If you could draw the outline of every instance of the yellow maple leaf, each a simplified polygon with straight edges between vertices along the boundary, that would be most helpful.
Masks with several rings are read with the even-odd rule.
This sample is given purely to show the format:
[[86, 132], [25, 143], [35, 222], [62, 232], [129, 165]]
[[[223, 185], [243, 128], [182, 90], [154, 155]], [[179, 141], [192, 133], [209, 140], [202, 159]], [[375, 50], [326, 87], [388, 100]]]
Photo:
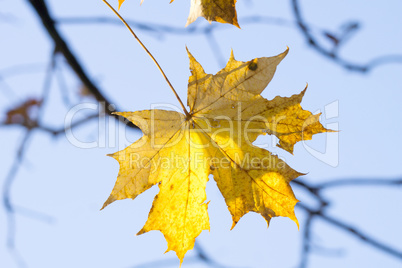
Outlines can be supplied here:
[[[239, 27], [235, 5], [237, 0], [191, 0], [191, 4], [190, 11], [186, 25], [186, 26], [194, 22], [197, 18], [202, 16], [210, 22], [215, 21], [222, 23], [227, 23], [232, 24]], [[119, 10], [122, 4], [126, 0], [119, 0]], [[170, 3], [171, 3], [175, 0], [171, 0]], [[141, 0], [142, 4], [143, 0]]]
[[265, 99], [260, 94], [272, 79], [278, 65], [288, 52], [287, 50], [281, 54], [273, 57], [257, 58], [247, 62], [236, 61], [232, 53], [227, 66], [215, 75], [206, 74], [201, 66], [189, 52], [191, 75], [189, 79], [187, 104], [190, 109], [183, 114], [174, 111], [156, 110], [117, 113], [129, 120], [140, 128], [144, 135], [130, 146], [111, 155], [119, 162], [120, 168], [117, 180], [111, 194], [101, 209], [114, 201], [129, 198], [134, 198], [155, 184], [159, 184], [159, 192], [155, 198], [147, 221], [138, 234], [142, 234], [152, 230], [158, 230], [163, 233], [168, 243], [168, 250], [174, 250], [182, 263], [186, 252], [194, 247], [195, 238], [203, 231], [210, 229], [205, 189], [209, 174], [212, 174], [224, 198], [233, 219], [232, 229], [243, 215], [251, 211], [260, 213], [269, 224], [272, 217], [281, 216], [288, 217], [298, 224], [294, 211], [294, 207], [297, 201], [288, 182], [303, 174], [292, 169], [283, 161], [268, 151], [252, 144], [259, 135], [268, 134], [276, 135], [279, 139], [279, 146], [289, 152], [293, 151], [294, 144], [301, 140], [311, 139], [312, 134], [328, 131], [319, 122], [319, 115], [313, 115], [301, 108], [300, 103], [305, 92], [288, 97], [277, 97], [272, 100]]
[[194, 22], [197, 18], [202, 16], [210, 22], [215, 21], [222, 23], [227, 23], [232, 24], [240, 28], [237, 19], [237, 15], [235, 7], [236, 0], [192, 0], [191, 2], [190, 13], [187, 21], [186, 26]]

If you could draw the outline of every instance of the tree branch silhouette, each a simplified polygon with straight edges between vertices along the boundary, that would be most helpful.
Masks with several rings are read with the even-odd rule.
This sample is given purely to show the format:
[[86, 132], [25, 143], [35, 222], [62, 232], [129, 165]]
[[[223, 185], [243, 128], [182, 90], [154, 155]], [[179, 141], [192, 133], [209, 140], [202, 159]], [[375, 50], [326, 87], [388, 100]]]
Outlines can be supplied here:
[[[325, 36], [333, 41], [333, 48], [328, 49], [321, 45], [315, 36], [311, 33], [309, 25], [305, 21], [301, 13], [301, 9], [300, 7], [299, 0], [291, 0], [292, 5], [295, 19], [302, 35], [303, 35], [309, 45], [316, 51], [323, 56], [344, 68], [351, 71], [355, 71], [365, 73], [371, 71], [372, 69], [381, 65], [395, 63], [402, 64], [402, 55], [386, 55], [379, 57], [373, 59], [364, 64], [360, 64], [343, 58], [337, 53], [341, 43], [343, 45], [343, 39], [332, 34], [328, 31], [324, 32]], [[352, 24], [349, 30], [356, 30], [359, 24]]]
[[302, 255], [299, 266], [301, 268], [308, 267], [308, 260], [311, 253], [311, 234], [312, 226], [317, 219], [321, 220], [333, 226], [346, 232], [352, 236], [373, 247], [402, 261], [402, 249], [397, 249], [389, 245], [370, 235], [365, 233], [352, 225], [343, 221], [339, 220], [332, 216], [330, 216], [326, 209], [332, 202], [328, 201], [323, 195], [323, 192], [336, 188], [345, 187], [377, 186], [392, 187], [402, 184], [402, 178], [390, 179], [381, 179], [352, 178], [348, 179], [338, 179], [315, 185], [309, 184], [304, 181], [297, 179], [292, 182], [296, 185], [305, 189], [319, 202], [319, 207], [315, 209], [298, 202], [297, 207], [303, 210], [307, 213], [307, 219], [304, 228], [303, 236]]
[[[34, 9], [41, 21], [43, 26], [46, 30], [53, 41], [55, 46], [55, 50], [63, 55], [69, 65], [76, 74], [83, 84], [92, 94], [99, 102], [105, 103], [106, 110], [107, 114], [117, 118], [124, 121], [123, 117], [112, 114], [112, 113], [118, 111], [115, 106], [101, 91], [89, 77], [87, 73], [81, 64], [57, 29], [55, 21], [50, 14], [46, 4], [44, 0], [28, 0], [28, 1]], [[131, 123], [127, 123], [129, 127], [138, 128]]]

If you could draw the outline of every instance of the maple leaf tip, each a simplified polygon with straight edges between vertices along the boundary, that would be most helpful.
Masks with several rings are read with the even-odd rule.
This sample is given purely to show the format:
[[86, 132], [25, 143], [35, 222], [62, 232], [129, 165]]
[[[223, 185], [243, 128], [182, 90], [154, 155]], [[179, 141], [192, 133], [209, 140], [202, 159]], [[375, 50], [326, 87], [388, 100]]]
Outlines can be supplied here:
[[[147, 232], [145, 231], [143, 227], [139, 232], [137, 232], [136, 236], [142, 235], [143, 234]], [[166, 253], [166, 252], [165, 251], [165, 253]]]
[[287, 55], [290, 49], [287, 45], [286, 48], [286, 50], [281, 54], [285, 54], [285, 57]]
[[191, 62], [191, 60], [194, 59], [195, 59], [193, 55], [191, 53], [187, 46], [186, 45], [186, 49], [189, 59], [190, 59], [190, 64]]
[[306, 173], [298, 172], [298, 178], [300, 176], [304, 176], [309, 174], [309, 172]]
[[235, 17], [233, 19], [231, 24], [235, 26], [240, 29], [242, 28], [240, 26], [237, 19], [237, 15], [235, 15]]
[[99, 210], [101, 211], [108, 205], [104, 204], [103, 204], [102, 208]]
[[110, 204], [117, 200], [118, 199], [114, 198], [111, 194], [109, 197], [105, 202], [100, 210], [102, 210]]
[[296, 223], [298, 230], [299, 232], [300, 230], [300, 226], [298, 221], [296, 217], [293, 221]]
[[228, 61], [232, 60], [235, 60], [233, 48], [231, 48], [230, 60]]
[[121, 112], [113, 112], [110, 114], [115, 115], [121, 115]]
[[297, 95], [300, 97], [301, 97], [300, 102], [301, 102], [306, 92], [308, 87], [308, 83], [306, 83], [306, 85], [304, 89], [298, 94], [294, 94]]
[[275, 56], [275, 57], [278, 62], [276, 64], [278, 65], [287, 55], [289, 51], [289, 47], [287, 45], [286, 50], [279, 54]]
[[326, 132], [332, 133], [337, 132], [341, 132], [341, 130], [336, 130], [326, 129]]

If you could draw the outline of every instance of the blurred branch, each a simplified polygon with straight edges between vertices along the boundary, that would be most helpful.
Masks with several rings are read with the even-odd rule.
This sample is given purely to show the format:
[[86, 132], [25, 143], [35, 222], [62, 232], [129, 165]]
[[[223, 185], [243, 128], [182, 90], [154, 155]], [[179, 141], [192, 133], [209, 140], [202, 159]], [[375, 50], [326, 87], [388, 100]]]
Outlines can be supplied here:
[[91, 91], [98, 101], [104, 101], [107, 105], [112, 104], [100, 91], [90, 79], [86, 73], [76, 57], [71, 50], [56, 28], [55, 23], [49, 12], [44, 0], [29, 0], [29, 2], [32, 6], [41, 20], [44, 27], [52, 39], [55, 45], [57, 51], [61, 53], [65, 58], [68, 63], [86, 87]]
[[83, 125], [92, 119], [100, 118], [98, 113], [96, 113], [79, 120], [76, 121], [70, 125], [66, 127], [56, 128], [54, 128], [42, 125], [38, 125], [37, 128], [38, 129], [47, 132], [52, 135], [55, 136], [57, 136], [61, 134], [65, 134], [66, 131]]
[[[43, 105], [49, 95], [52, 76], [54, 68], [54, 53], [53, 53], [50, 60], [43, 83], [42, 99], [40, 101], [34, 100], [30, 100], [26, 102], [14, 109], [9, 111], [8, 114], [5, 125], [10, 124], [14, 124], [14, 119], [16, 124], [24, 125], [25, 129], [25, 134], [20, 144], [13, 164], [3, 185], [3, 205], [6, 211], [7, 223], [8, 229], [7, 246], [19, 267], [26, 267], [25, 263], [15, 246], [16, 221], [15, 216], [17, 212], [26, 216], [40, 220], [48, 218], [41, 213], [38, 213], [29, 209], [15, 206], [11, 200], [11, 195], [12, 187], [15, 181], [25, 153], [28, 141], [31, 135], [33, 130], [37, 126], [43, 110]], [[38, 110], [36, 115], [32, 115], [30, 109], [37, 106]]]
[[45, 64], [41, 63], [25, 63], [27, 64], [22, 64], [11, 66], [7, 68], [0, 70], [1, 75], [2, 79], [10, 78], [10, 77], [24, 74], [28, 73], [41, 72], [46, 68]]
[[334, 180], [319, 184], [316, 187], [317, 190], [322, 190], [336, 187], [353, 186], [391, 186], [402, 185], [402, 178], [390, 179], [371, 179], [359, 178], [361, 179], [355, 178], [348, 179], [342, 178], [344, 179]]
[[325, 213], [323, 213], [319, 210], [314, 210], [303, 204], [298, 203], [298, 206], [306, 211], [310, 214], [317, 215], [321, 219], [345, 231], [366, 243], [384, 252], [394, 256], [402, 260], [402, 252], [382, 242], [381, 242], [367, 234], [352, 226], [342, 221], [336, 219], [330, 216]]
[[[51, 16], [47, 7], [45, 0], [28, 0], [28, 1], [34, 9], [39, 17], [44, 27], [52, 39], [54, 43], [57, 52], [62, 54], [71, 68], [72, 68], [78, 77], [85, 86], [93, 95], [99, 102], [105, 103], [106, 110], [107, 114], [108, 114], [122, 120], [121, 116], [111, 114], [116, 111], [115, 107], [112, 103], [100, 90], [92, 81], [78, 60], [69, 47], [64, 39], [56, 28], [55, 25], [56, 25], [55, 21]], [[138, 128], [131, 123], [127, 124], [131, 127]]]
[[0, 83], [2, 86], [2, 90], [1, 88], [0, 92], [10, 100], [15, 97], [14, 91], [12, 89], [6, 81], [4, 81], [4, 79], [0, 74]]
[[402, 260], [402, 250], [399, 250], [367, 234], [355, 227], [343, 221], [337, 219], [329, 215], [325, 210], [331, 203], [323, 197], [322, 192], [324, 190], [334, 189], [336, 187], [345, 187], [366, 185], [367, 186], [378, 186], [378, 185], [390, 187], [397, 185], [402, 185], [402, 179], [399, 178], [395, 179], [345, 179], [335, 180], [316, 185], [312, 185], [295, 179], [292, 183], [293, 183], [307, 190], [315, 199], [319, 201], [319, 206], [315, 209], [310, 208], [310, 207], [298, 202], [297, 207], [303, 209], [307, 214], [307, 219], [304, 228], [302, 251], [302, 257], [299, 266], [301, 268], [308, 267], [308, 259], [311, 252], [311, 234], [312, 226], [315, 220], [316, 219], [320, 219], [327, 223], [344, 231], [383, 252]]
[[55, 68], [56, 66], [55, 72], [58, 84], [64, 105], [67, 107], [71, 107], [72, 106], [72, 102], [70, 100], [68, 92], [67, 84], [64, 78], [61, 68], [59, 64], [56, 64]]
[[17, 174], [22, 161], [26, 146], [31, 134], [31, 130], [28, 129], [25, 134], [21, 142], [19, 147], [13, 164], [3, 184], [3, 205], [6, 211], [7, 225], [8, 230], [7, 233], [7, 247], [17, 264], [21, 267], [26, 267], [25, 262], [19, 253], [15, 245], [16, 225], [16, 221], [15, 216], [16, 212], [14, 206], [11, 201], [11, 191]]
[[[200, 262], [203, 262], [209, 266], [211, 267], [222, 268], [229, 267], [219, 263], [210, 256], [204, 249], [200, 244], [200, 243], [196, 241], [194, 245], [194, 250], [196, 254], [196, 259], [197, 257]], [[230, 268], [234, 268], [236, 267], [232, 267]]]
[[17, 20], [15, 16], [13, 14], [9, 13], [0, 12], [0, 23], [15, 23]]
[[[359, 64], [342, 58], [337, 52], [342, 40], [340, 37], [336, 37], [328, 31], [325, 31], [326, 37], [334, 41], [334, 46], [332, 49], [328, 49], [323, 46], [318, 42], [316, 38], [312, 33], [308, 25], [302, 16], [300, 9], [299, 0], [291, 0], [293, 10], [295, 18], [301, 32], [310, 46], [316, 51], [328, 59], [331, 60], [346, 69], [352, 71], [356, 71], [365, 73], [381, 65], [395, 63], [402, 64], [402, 55], [387, 55], [375, 58], [365, 64]], [[357, 27], [352, 24], [349, 28], [348, 32], [357, 28]]]
[[[190, 256], [186, 257], [186, 261], [185, 259], [186, 264], [194, 263], [198, 263], [200, 262], [205, 264], [209, 267], [214, 268], [229, 268], [229, 266], [227, 266], [220, 264], [209, 256], [197, 241], [195, 241], [194, 247], [193, 251], [194, 249], [196, 256]], [[177, 267], [177, 262], [178, 262], [177, 258], [170, 258], [172, 259], [164, 260], [159, 260], [147, 262], [142, 264], [133, 266], [133, 268], [145, 268], [166, 267], [168, 266]], [[239, 267], [235, 267], [231, 266], [230, 268], [241, 268]]]
[[314, 217], [314, 214], [308, 213], [308, 215], [305, 223], [304, 228], [302, 243], [303, 243], [302, 248], [301, 258], [299, 267], [302, 268], [306, 268], [308, 265], [308, 259], [310, 255], [311, 249], [311, 237], [312, 221]]
[[[159, 24], [151, 22], [144, 22], [131, 19], [126, 19], [126, 22], [132, 27], [141, 31], [158, 34], [159, 36], [163, 36], [164, 34], [187, 35], [193, 34], [202, 35], [208, 32], [219, 30], [224, 30], [231, 29], [230, 26], [222, 24], [209, 24], [204, 26], [200, 26], [196, 24], [192, 24], [186, 28], [182, 27], [171, 26], [164, 24]], [[85, 24], [113, 24], [117, 26], [122, 26], [122, 25], [120, 20], [112, 17], [98, 16], [94, 16], [92, 17], [70, 17], [58, 18], [56, 22], [58, 24], [71, 24], [69, 25], [78, 24], [80, 25]], [[296, 22], [280, 18], [264, 16], [249, 16], [241, 18], [242, 25], [257, 24], [266, 24], [290, 27], [297, 27]]]
[[226, 66], [226, 61], [223, 56], [221, 50], [220, 52], [219, 44], [216, 39], [213, 32], [211, 31], [207, 31], [209, 32], [205, 32], [205, 36], [212, 52], [213, 52], [218, 63], [220, 67], [224, 68], [225, 64]]
[[[240, 19], [242, 25], [259, 24], [265, 24], [276, 25], [286, 27], [295, 27], [299, 29], [309, 44], [315, 50], [320, 54], [332, 61], [349, 70], [363, 72], [367, 72], [376, 67], [381, 65], [395, 63], [402, 64], [402, 55], [398, 54], [392, 55], [385, 55], [371, 60], [365, 64], [359, 64], [340, 57], [338, 53], [339, 48], [346, 43], [352, 35], [356, 33], [359, 28], [359, 24], [355, 22], [346, 23], [342, 28], [342, 32], [338, 34], [333, 33], [330, 31], [311, 24], [307, 24], [302, 17], [298, 1], [292, 0], [292, 4], [295, 17], [295, 21], [272, 17], [264, 16], [249, 16]], [[127, 19], [127, 21], [133, 28], [153, 34], [159, 37], [169, 34], [181, 35], [200, 34], [205, 35], [218, 62], [222, 66], [224, 62], [219, 51], [219, 45], [214, 39], [210, 40], [213, 36], [212, 33], [218, 30], [222, 30], [229, 29], [227, 25], [215, 24], [203, 26], [191, 25], [187, 28], [171, 26], [153, 23], [149, 22], [145, 23], [139, 21]], [[99, 16], [97, 17], [75, 17], [59, 18], [56, 23], [67, 24], [110, 24], [121, 25], [120, 21], [113, 18]], [[316, 34], [331, 41], [333, 46], [330, 48], [326, 48], [317, 41]]]

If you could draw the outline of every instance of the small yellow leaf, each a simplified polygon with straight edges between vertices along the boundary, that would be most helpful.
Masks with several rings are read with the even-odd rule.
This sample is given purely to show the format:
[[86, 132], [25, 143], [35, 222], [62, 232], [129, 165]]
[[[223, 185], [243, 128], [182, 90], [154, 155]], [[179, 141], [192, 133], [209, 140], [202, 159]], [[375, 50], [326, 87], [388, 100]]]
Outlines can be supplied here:
[[[187, 20], [186, 27], [197, 19], [197, 18], [202, 16], [210, 22], [215, 21], [222, 23], [227, 23], [232, 24], [240, 28], [237, 19], [237, 15], [236, 11], [235, 6], [237, 0], [191, 0], [190, 12]], [[120, 9], [121, 5], [126, 0], [119, 0], [119, 4], [118, 8]], [[175, 0], [171, 0], [170, 3], [171, 3]], [[141, 0], [142, 5], [143, 0]]]
[[259, 135], [271, 134], [278, 137], [280, 147], [292, 153], [294, 145], [301, 140], [311, 139], [314, 134], [328, 131], [319, 122], [319, 115], [313, 115], [299, 106], [306, 90], [290, 97], [277, 97], [272, 100], [265, 99], [260, 94], [272, 79], [278, 65], [287, 54], [288, 50], [276, 56], [260, 58], [245, 62], [235, 60], [232, 52], [226, 67], [215, 75], [206, 74], [200, 65], [189, 52], [191, 74], [188, 85], [188, 116], [174, 111], [157, 110], [117, 113], [131, 121], [143, 131], [143, 137], [125, 149], [110, 155], [119, 162], [120, 168], [117, 180], [110, 196], [104, 204], [103, 208], [114, 201], [129, 198], [133, 199], [157, 183], [160, 191], [155, 198], [147, 221], [138, 234], [142, 234], [152, 230], [158, 230], [163, 233], [168, 243], [168, 250], [174, 250], [182, 263], [186, 251], [193, 248], [195, 239], [202, 231], [210, 229], [207, 208], [205, 186], [211, 173], [224, 198], [233, 219], [232, 229], [242, 216], [251, 211], [261, 214], [268, 224], [273, 217], [281, 216], [288, 217], [298, 225], [293, 206], [298, 202], [288, 182], [303, 174], [294, 170], [283, 161], [268, 151], [252, 144]]
[[222, 23], [227, 23], [232, 24], [240, 28], [237, 19], [237, 15], [235, 7], [236, 0], [191, 0], [190, 14], [189, 14], [186, 26], [194, 22], [197, 18], [202, 16], [210, 22], [215, 21]]

